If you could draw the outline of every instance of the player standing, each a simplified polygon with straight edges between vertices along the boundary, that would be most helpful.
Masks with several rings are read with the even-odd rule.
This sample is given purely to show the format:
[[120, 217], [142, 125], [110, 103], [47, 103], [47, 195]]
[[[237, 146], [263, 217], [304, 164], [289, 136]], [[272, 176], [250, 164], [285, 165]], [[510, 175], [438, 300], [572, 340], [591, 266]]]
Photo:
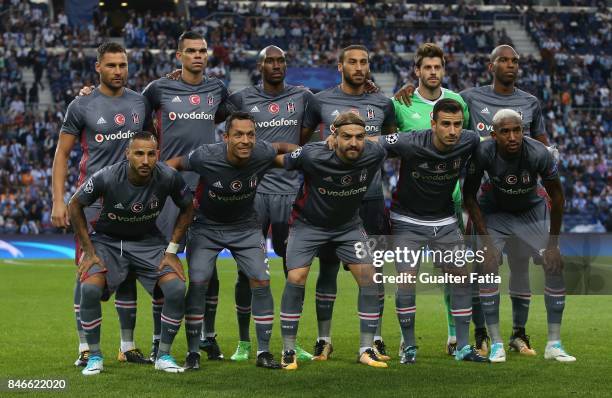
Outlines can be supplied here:
[[312, 143], [284, 156], [285, 169], [300, 170], [304, 173], [304, 181], [294, 205], [287, 249], [287, 262], [288, 274], [283, 294], [280, 317], [283, 342], [282, 366], [287, 370], [297, 370], [297, 361], [294, 349], [299, 321], [302, 312], [306, 282], [312, 260], [323, 245], [331, 245], [340, 258], [353, 274], [359, 287], [358, 310], [360, 321], [360, 345], [359, 362], [374, 367], [388, 367], [372, 348], [380, 314], [379, 289], [374, 280], [375, 269], [369, 256], [358, 256], [356, 244], [365, 245], [367, 236], [358, 213], [363, 198], [372, 182], [378, 175], [386, 154], [380, 144], [366, 141], [366, 124], [363, 118], [351, 112], [339, 113], [333, 123], [333, 136], [337, 146], [335, 151], [330, 151], [325, 143]]
[[[452, 99], [442, 99], [434, 107], [430, 130], [420, 131], [410, 134], [397, 134], [378, 138], [390, 155], [401, 157], [400, 175], [390, 212], [392, 233], [404, 247], [416, 252], [427, 246], [433, 250], [455, 250], [464, 248], [464, 239], [455, 214], [451, 195], [456, 186], [461, 171], [479, 143], [479, 136], [474, 131], [462, 131], [463, 121], [463, 110], [460, 103]], [[471, 312], [471, 289], [469, 280], [465, 279], [462, 283], [454, 283], [450, 286], [451, 300], [451, 311], [455, 322], [457, 341], [456, 359], [477, 362], [489, 362], [468, 344]], [[414, 332], [416, 308], [416, 283], [399, 283], [396, 295], [396, 310], [405, 345], [400, 361], [403, 365], [416, 363], [417, 346]], [[418, 275], [420, 259], [415, 264], [396, 262], [397, 274]], [[435, 265], [442, 266], [445, 273], [460, 274], [466, 270], [453, 262], [442, 261]]]
[[[577, 360], [565, 352], [560, 339], [560, 331], [565, 302], [565, 287], [562, 270], [563, 265], [558, 245], [558, 239], [561, 227], [564, 203], [563, 189], [558, 176], [556, 161], [543, 144], [523, 135], [523, 120], [518, 112], [510, 109], [502, 109], [495, 114], [492, 120], [493, 124], [492, 139], [482, 142], [471, 160], [464, 186], [466, 207], [482, 244], [489, 248], [491, 261], [485, 265], [484, 273], [497, 272], [500, 262], [498, 257], [507, 241], [515, 241], [515, 245], [530, 248], [537, 257], [542, 253], [545, 276], [545, 301], [548, 323], [548, 341], [545, 351], [545, 358], [565, 362], [571, 362]], [[480, 297], [492, 343], [490, 357], [491, 362], [504, 362], [506, 358], [499, 328], [499, 284], [480, 284]], [[551, 200], [552, 210], [548, 206], [547, 201], [537, 193], [540, 186], [538, 178], [542, 180], [545, 189]], [[528, 269], [512, 269], [514, 263], [509, 263], [511, 274], [522, 273], [518, 278], [529, 281]], [[476, 198], [485, 171], [488, 177], [488, 187], [484, 189], [479, 203]]]
[[[83, 155], [79, 164], [78, 186], [95, 172], [122, 159], [130, 137], [135, 133], [141, 131], [148, 120], [149, 111], [146, 99], [141, 95], [125, 87], [128, 71], [128, 64], [126, 51], [120, 44], [109, 42], [98, 47], [97, 54], [96, 71], [99, 75], [100, 85], [88, 96], [79, 97], [72, 101], [68, 107], [60, 132], [52, 169], [53, 204], [52, 213], [52, 222], [55, 227], [65, 228], [70, 225], [64, 200], [68, 161], [72, 149], [79, 141]], [[136, 288], [134, 279], [128, 279], [117, 291], [115, 303], [121, 326], [121, 346], [119, 354], [119, 360], [140, 363], [149, 363], [135, 346], [133, 335], [136, 318]], [[80, 282], [77, 278], [74, 296], [74, 308], [79, 339], [79, 357], [75, 363], [76, 366], [85, 366], [90, 353], [80, 321]], [[85, 209], [87, 219], [90, 224], [97, 219], [101, 208], [101, 203], [95, 203]], [[77, 244], [77, 262], [81, 253]]]
[[[340, 85], [315, 94], [313, 104], [306, 109], [304, 121], [302, 142], [306, 142], [313, 130], [321, 124], [321, 138], [328, 137], [332, 132], [332, 123], [338, 115], [348, 111], [360, 116], [365, 120], [367, 136], [395, 133], [397, 129], [392, 101], [380, 93], [366, 93], [367, 78], [370, 72], [369, 65], [369, 54], [366, 47], [359, 45], [352, 45], [343, 49], [339, 54], [338, 70], [343, 78]], [[319, 254], [320, 268], [316, 289], [316, 306], [318, 326], [318, 337], [315, 345], [314, 360], [326, 360], [333, 349], [331, 343], [331, 322], [337, 289], [337, 276], [339, 269], [339, 259], [331, 245], [322, 246]], [[381, 171], [375, 174], [364, 198], [359, 213], [366, 231], [370, 235], [386, 235], [389, 229], [382, 186]], [[380, 321], [375, 337], [374, 346], [380, 358], [389, 360], [381, 334], [382, 321]], [[381, 320], [384, 307], [384, 284], [379, 284], [379, 295], [381, 314]]]
[[[176, 254], [177, 247], [191, 222], [193, 214], [192, 196], [188, 187], [178, 173], [162, 163], [158, 163], [157, 141], [151, 133], [141, 132], [133, 136], [126, 151], [127, 160], [106, 167], [96, 173], [85, 182], [74, 195], [69, 204], [70, 217], [83, 250], [78, 272], [81, 280], [81, 320], [91, 355], [86, 367], [82, 371], [83, 376], [99, 374], [103, 369], [103, 359], [100, 347], [100, 337], [102, 318], [101, 300], [107, 299], [122, 282], [130, 271], [135, 274], [151, 295], [155, 289], [160, 289], [165, 297], [161, 317], [162, 321], [161, 342], [154, 368], [172, 373], [178, 373], [184, 370], [175, 363], [170, 353], [171, 346], [183, 319], [185, 287], [182, 265]], [[175, 224], [172, 240], [169, 245], [154, 224], [167, 197], [171, 197], [181, 210]], [[88, 224], [83, 209], [101, 199], [102, 208], [92, 234], [88, 233]]]
[[[519, 71], [519, 55], [510, 45], [500, 45], [494, 49], [490, 55], [488, 70], [493, 74], [493, 81], [491, 85], [476, 87], [464, 90], [460, 94], [468, 105], [470, 116], [470, 128], [478, 133], [483, 137], [488, 137], [493, 129], [492, 117], [500, 110], [509, 108], [517, 111], [522, 118], [523, 134], [539, 141], [548, 146], [548, 141], [541, 109], [538, 99], [534, 96], [516, 87]], [[517, 271], [510, 274], [510, 295], [512, 303], [513, 323], [513, 332], [510, 339], [510, 348], [528, 356], [532, 356], [536, 354], [531, 347], [525, 328], [527, 322], [531, 297], [531, 292], [528, 281], [518, 279], [520, 275], [526, 275], [529, 267], [530, 255], [516, 246], [514, 242], [509, 242], [506, 246], [507, 258], [511, 268]], [[489, 338], [485, 326], [485, 319], [476, 289], [473, 304], [476, 344], [482, 355], [487, 355]]]
[[[410, 105], [405, 104], [397, 99], [393, 99], [398, 128], [399, 131], [404, 132], [422, 130], [428, 130], [431, 126], [433, 108], [439, 100], [447, 98], [453, 99], [461, 104], [463, 111], [464, 128], [467, 128], [469, 120], [469, 113], [466, 105], [460, 95], [442, 86], [442, 81], [445, 74], [445, 60], [443, 50], [434, 43], [425, 43], [419, 46], [415, 56], [415, 73], [419, 81], [418, 86], [410, 98]], [[449, 355], [454, 355], [456, 348], [456, 337], [454, 321], [451, 314], [450, 301], [450, 293], [446, 284], [444, 297], [447, 313], [448, 336], [446, 350]], [[458, 182], [452, 195], [455, 209], [455, 213], [461, 229], [464, 230], [463, 221], [463, 211], [460, 182]]]
[[206, 291], [220, 251], [227, 248], [236, 260], [238, 266], [249, 279], [252, 295], [253, 318], [255, 323], [258, 345], [257, 366], [274, 369], [281, 368], [269, 351], [274, 313], [273, 299], [270, 288], [270, 278], [263, 237], [253, 204], [257, 187], [267, 170], [272, 167], [278, 151], [283, 153], [296, 147], [295, 145], [255, 141], [255, 120], [248, 113], [234, 112], [226, 121], [224, 143], [202, 145], [185, 156], [169, 160], [168, 164], [179, 170], [192, 170], [200, 176], [195, 198], [197, 216], [189, 232], [187, 240], [187, 256], [190, 282], [186, 300], [185, 321], [188, 330], [188, 353], [184, 367], [193, 371], [200, 368], [199, 336], [204, 316]]
[[[312, 100], [313, 95], [308, 89], [285, 84], [287, 66], [285, 52], [276, 46], [268, 46], [259, 52], [257, 65], [262, 77], [262, 84], [248, 87], [230, 95], [229, 101], [236, 110], [249, 113], [255, 119], [257, 139], [269, 142], [282, 142], [299, 144], [303, 117], [305, 112]], [[298, 172], [279, 169], [271, 169], [265, 174], [258, 187], [254, 205], [261, 223], [264, 237], [267, 237], [269, 228], [272, 233], [272, 243], [275, 253], [282, 258], [284, 271], [286, 275], [286, 243], [288, 235], [288, 222], [292, 205], [300, 185], [300, 177]], [[235, 291], [236, 307], [240, 340], [231, 360], [242, 361], [249, 359], [250, 345], [249, 329], [251, 305], [251, 294], [248, 278], [239, 270]], [[297, 359], [308, 360], [313, 356], [296, 345]], [[208, 324], [210, 317], [204, 320]]]

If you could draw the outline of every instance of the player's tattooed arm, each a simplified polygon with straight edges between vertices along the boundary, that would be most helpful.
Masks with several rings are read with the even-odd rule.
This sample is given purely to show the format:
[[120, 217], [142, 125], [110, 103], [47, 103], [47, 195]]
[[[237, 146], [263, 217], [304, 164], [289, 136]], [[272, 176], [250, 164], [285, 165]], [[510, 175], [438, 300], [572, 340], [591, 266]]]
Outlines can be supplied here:
[[185, 167], [184, 157], [182, 156], [178, 156], [180, 157], [175, 157], [165, 161], [166, 164], [174, 169], [178, 171], [182, 171], [186, 170]]
[[100, 267], [105, 268], [103, 263], [100, 258], [96, 255], [95, 250], [88, 234], [87, 221], [83, 209], [84, 206], [79, 202], [75, 194], [70, 201], [68, 206], [70, 218], [77, 238], [83, 251], [83, 255], [79, 260], [78, 274], [81, 275], [88, 273], [87, 272], [93, 265], [98, 264]]
[[559, 244], [558, 240], [561, 228], [563, 214], [563, 210], [565, 202], [562, 185], [558, 177], [552, 180], [542, 180], [542, 181], [547, 193], [551, 200], [551, 215], [549, 237], [548, 245], [544, 252], [545, 266], [548, 271], [554, 273], [558, 273], [562, 271], [563, 266], [559, 248]]
[[59, 139], [54, 158], [52, 168], [52, 213], [51, 217], [53, 225], [58, 228], [67, 228], [70, 224], [67, 209], [64, 199], [65, 191], [65, 185], [68, 168], [68, 160], [72, 149], [77, 141], [78, 137], [74, 135], [65, 133], [60, 133]]
[[[181, 207], [174, 228], [171, 239], [171, 242], [181, 242], [185, 234], [193, 219], [194, 208], [192, 202], [190, 202], [185, 206]], [[182, 281], [186, 280], [182, 264], [175, 253], [167, 252], [164, 255], [158, 269], [161, 270], [167, 266], [173, 270]]]
[[271, 143], [272, 147], [275, 148], [278, 154], [284, 154], [289, 153], [294, 151], [299, 147], [298, 145], [284, 142], [274, 142], [276, 143]]

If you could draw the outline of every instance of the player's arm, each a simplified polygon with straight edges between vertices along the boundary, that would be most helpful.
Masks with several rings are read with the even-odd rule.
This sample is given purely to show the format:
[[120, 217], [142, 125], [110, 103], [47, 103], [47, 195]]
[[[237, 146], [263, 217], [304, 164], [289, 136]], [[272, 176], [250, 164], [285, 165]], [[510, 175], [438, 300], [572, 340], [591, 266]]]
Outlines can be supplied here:
[[532, 119], [530, 129], [532, 137], [547, 146], [550, 146], [546, 132], [545, 125], [539, 101], [535, 100]]
[[547, 193], [551, 200], [551, 213], [549, 239], [547, 246], [544, 253], [545, 262], [545, 266], [550, 272], [557, 273], [561, 272], [563, 266], [559, 246], [559, 238], [561, 227], [565, 200], [561, 183], [558, 177], [550, 180], [541, 179]]
[[189, 170], [185, 167], [187, 167], [186, 160], [185, 162], [184, 156], [179, 156], [166, 160], [165, 162], [168, 166], [178, 171], [184, 171]]
[[80, 276], [86, 273], [95, 263], [104, 269], [104, 265], [100, 258], [96, 255], [95, 250], [89, 236], [86, 217], [83, 208], [95, 202], [98, 198], [102, 196], [103, 189], [102, 173], [98, 172], [84, 183], [71, 198], [68, 205], [68, 211], [72, 225], [79, 243], [83, 251], [83, 255], [79, 260], [78, 272]]
[[71, 151], [77, 141], [77, 136], [63, 132], [60, 133], [52, 167], [52, 213], [51, 215], [52, 223], [55, 227], [62, 228], [68, 227], [70, 223], [64, 198], [65, 192], [65, 185], [68, 169], [68, 162]]
[[185, 281], [185, 277], [182, 264], [177, 255], [179, 244], [183, 239], [193, 219], [194, 208], [193, 205], [193, 197], [188, 186], [177, 172], [173, 181], [173, 187], [171, 196], [173, 201], [179, 209], [179, 214], [175, 223], [171, 238], [167, 248], [158, 268], [161, 271], [164, 267], [169, 266], [177, 275], [183, 281]]
[[383, 124], [381, 130], [381, 135], [385, 135], [397, 133], [398, 131], [395, 110], [395, 106], [392, 100], [389, 99], [384, 109], [384, 117]]
[[222, 85], [221, 96], [221, 102], [215, 114], [214, 119], [214, 123], [217, 124], [224, 122], [230, 114], [240, 109], [238, 106], [237, 108], [231, 100], [230, 102], [230, 97], [229, 92], [225, 85], [220, 81], [218, 83]]
[[277, 154], [273, 159], [272, 166], [278, 168], [283, 168], [285, 164], [284, 161], [284, 155], [288, 153], [294, 152], [301, 147], [295, 144], [281, 142], [277, 142], [275, 143], [271, 143], [271, 146], [276, 150]]
[[310, 139], [316, 127], [320, 124], [322, 120], [321, 115], [321, 108], [320, 103], [314, 95], [308, 91], [307, 95], [306, 102], [300, 135], [300, 145], [305, 145]]
[[408, 82], [397, 92], [394, 94], [394, 98], [399, 101], [403, 104], [409, 107], [412, 103], [411, 97], [416, 89], [415, 85], [412, 83]]

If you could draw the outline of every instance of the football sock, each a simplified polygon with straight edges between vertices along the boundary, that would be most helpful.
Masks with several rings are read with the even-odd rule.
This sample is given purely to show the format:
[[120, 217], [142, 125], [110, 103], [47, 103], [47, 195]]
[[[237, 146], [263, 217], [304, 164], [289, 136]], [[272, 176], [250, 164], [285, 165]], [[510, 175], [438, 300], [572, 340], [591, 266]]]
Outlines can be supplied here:
[[450, 294], [450, 289], [447, 283], [444, 286], [444, 294], [443, 294], [446, 312], [447, 319], [448, 337], [456, 337], [456, 334], [454, 320], [451, 313]]
[[283, 344], [283, 350], [286, 351], [295, 350], [295, 344], [299, 322], [301, 316], [303, 305], [305, 291], [305, 287], [302, 285], [298, 285], [287, 281], [283, 293], [281, 304], [280, 318], [281, 320], [281, 332]]
[[406, 346], [412, 346], [416, 345], [414, 329], [416, 310], [416, 294], [415, 287], [406, 288], [398, 287], [396, 294], [396, 311], [400, 327], [403, 340]]
[[472, 313], [471, 303], [472, 297], [472, 288], [470, 285], [454, 284], [451, 287], [451, 312], [454, 318], [455, 322], [457, 341], [457, 347], [461, 348], [469, 344], [469, 332], [470, 320]]
[[169, 353], [174, 339], [180, 328], [184, 313], [185, 303], [185, 284], [177, 278], [161, 283], [160, 287], [164, 295], [164, 302], [161, 317], [162, 330], [161, 331], [161, 338], [159, 347], [158, 358]]
[[188, 352], [199, 352], [199, 344], [200, 336], [204, 319], [205, 303], [206, 291], [208, 287], [208, 282], [190, 282], [185, 301], [185, 328], [187, 340]]
[[94, 284], [84, 283], [81, 286], [81, 297], [80, 310], [81, 322], [90, 352], [90, 356], [101, 356], [102, 354], [100, 348], [100, 339], [102, 318], [101, 299], [103, 292], [103, 288]]
[[121, 343], [120, 349], [122, 352], [126, 352], [136, 348], [134, 341], [134, 330], [136, 325], [137, 303], [137, 298], [136, 279], [128, 276], [119, 286], [115, 294], [115, 306], [119, 319]]
[[376, 331], [375, 337], [378, 337], [379, 340], [382, 340], [382, 319], [384, 311], [385, 297], [385, 287], [384, 283], [379, 283], [378, 286], [378, 292], [379, 312], [380, 316], [379, 318], [378, 325]]
[[248, 278], [242, 271], [239, 271], [235, 287], [235, 295], [236, 311], [239, 333], [239, 341], [250, 341], [250, 333], [251, 301], [252, 295]]
[[162, 310], [164, 302], [164, 297], [158, 298], [153, 297], [152, 302], [152, 315], [154, 327], [153, 336], [153, 341], [161, 339], [161, 318]]
[[86, 337], [81, 324], [80, 313], [81, 289], [81, 285], [79, 276], [77, 278], [74, 291], [74, 307], [76, 326], [79, 338], [79, 352], [81, 352], [89, 350], [87, 343]]
[[379, 291], [379, 287], [373, 284], [372, 285], [362, 286], [359, 287], [358, 302], [358, 311], [360, 322], [360, 348], [371, 348], [379, 321], [380, 317]]
[[256, 334], [258, 345], [258, 351], [268, 352], [274, 318], [274, 308], [273, 297], [271, 291], [270, 286], [265, 286], [263, 287], [255, 287], [251, 289], [252, 293], [252, 298], [253, 318], [255, 325]]
[[485, 316], [488, 332], [493, 343], [501, 343], [503, 342], [501, 337], [499, 323], [499, 311], [500, 297], [498, 284], [490, 283], [486, 283], [480, 284], [480, 299], [482, 310]]
[[529, 309], [531, 298], [531, 292], [523, 293], [511, 291], [510, 294], [512, 304], [513, 324], [513, 328], [525, 328], [527, 321], [529, 313]]
[[321, 259], [319, 273], [316, 284], [315, 300], [318, 329], [318, 335], [322, 337], [330, 337], [331, 329], [331, 323], [337, 290], [337, 276], [340, 265], [339, 261], [325, 263]]
[[548, 341], [556, 341], [560, 340], [560, 330], [565, 303], [565, 286], [563, 276], [562, 274], [551, 274], [547, 273], [545, 276], [545, 290], [544, 295], [548, 326]]
[[206, 302], [204, 316], [203, 332], [204, 332], [206, 337], [215, 336], [215, 324], [217, 307], [218, 303], [219, 283], [217, 272], [217, 267], [214, 267], [213, 273], [209, 282], [205, 300]]

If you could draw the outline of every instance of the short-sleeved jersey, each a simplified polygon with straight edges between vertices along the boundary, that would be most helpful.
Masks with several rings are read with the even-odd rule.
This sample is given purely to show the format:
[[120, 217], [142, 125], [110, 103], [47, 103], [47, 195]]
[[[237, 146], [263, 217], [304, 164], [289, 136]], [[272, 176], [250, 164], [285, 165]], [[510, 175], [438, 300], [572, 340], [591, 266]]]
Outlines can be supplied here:
[[408, 219], [412, 223], [424, 225], [444, 224], [454, 218], [454, 208], [452, 198], [452, 194], [460, 175], [461, 170], [475, 150], [479, 141], [478, 133], [463, 129], [460, 139], [452, 149], [446, 152], [440, 152], [434, 147], [432, 130], [425, 130], [407, 134], [396, 134], [380, 137], [379, 141], [391, 156], [401, 157], [399, 180], [392, 199], [391, 211]]
[[260, 140], [254, 145], [249, 161], [238, 168], [227, 161], [227, 144], [222, 143], [203, 145], [194, 150], [182, 159], [183, 168], [196, 172], [199, 176], [199, 181], [196, 191], [194, 203], [197, 210], [196, 222], [213, 225], [217, 227], [230, 226], [246, 223], [256, 223], [256, 214], [253, 206], [256, 191], [259, 183], [268, 169], [272, 167], [277, 151], [271, 144]]
[[[366, 133], [370, 136], [381, 135], [384, 126], [395, 125], [395, 114], [392, 100], [380, 93], [366, 93], [359, 95], [350, 95], [343, 92], [339, 85], [313, 95], [315, 99], [312, 106], [308, 108], [304, 120], [304, 127], [313, 129], [321, 125], [321, 135], [323, 139], [331, 134], [331, 124], [340, 113], [349, 111], [360, 115], [366, 121]], [[378, 199], [383, 197], [381, 176], [379, 171], [375, 176], [364, 198], [365, 200]]]
[[[262, 86], [258, 85], [245, 88], [230, 95], [229, 102], [238, 110], [248, 113], [255, 118], [257, 139], [269, 142], [283, 142], [299, 144], [301, 129], [305, 111], [312, 101], [313, 94], [307, 88], [287, 85], [279, 95], [272, 95], [265, 92]], [[298, 171], [289, 171], [282, 169], [270, 169], [259, 184], [258, 192], [270, 194], [296, 194], [300, 186], [300, 179]]]
[[143, 90], [143, 94], [149, 101], [155, 113], [161, 149], [160, 158], [164, 160], [185, 155], [200, 145], [216, 143], [214, 118], [218, 112], [224, 115], [228, 112], [226, 108], [227, 104], [228, 91], [222, 82], [218, 79], [205, 77], [200, 84], [194, 85], [187, 83], [182, 80], [173, 80], [163, 77], [152, 82]]
[[441, 96], [437, 99], [432, 101], [423, 97], [416, 89], [411, 97], [412, 104], [408, 106], [395, 99], [393, 101], [397, 123], [398, 131], [403, 132], [409, 131], [424, 130], [431, 128], [431, 122], [433, 114], [433, 109], [436, 103], [443, 99], [453, 99], [460, 103], [463, 110], [464, 124], [464, 128], [467, 128], [469, 123], [469, 113], [467, 105], [460, 95], [448, 89], [441, 88]]
[[517, 88], [514, 91], [511, 95], [501, 95], [494, 92], [492, 84], [486, 86], [476, 87], [464, 90], [460, 94], [468, 105], [470, 117], [470, 129], [476, 131], [483, 137], [489, 137], [493, 127], [492, 121], [495, 114], [502, 109], [511, 109], [517, 111], [521, 116], [523, 123], [524, 134], [533, 138], [546, 134], [545, 127], [540, 105], [538, 99], [534, 96]]
[[301, 170], [304, 175], [304, 180], [294, 204], [291, 220], [298, 219], [316, 226], [334, 228], [360, 222], [358, 213], [361, 202], [371, 182], [383, 163], [386, 156], [385, 150], [377, 143], [366, 140], [364, 149], [360, 157], [351, 163], [346, 163], [339, 158], [335, 151], [329, 150], [326, 144], [322, 142], [308, 144], [283, 157], [286, 170]]
[[524, 137], [521, 150], [519, 155], [510, 159], [505, 159], [499, 154], [494, 140], [486, 140], [480, 143], [468, 166], [468, 178], [475, 178], [481, 180], [486, 171], [489, 180], [482, 186], [482, 194], [479, 201], [483, 211], [488, 212], [502, 211], [513, 212], [520, 212], [525, 211], [538, 205], [545, 199], [537, 194], [539, 185], [538, 176], [544, 181], [555, 181], [558, 177], [557, 164], [545, 145], [528, 137]]
[[83, 184], [75, 194], [75, 198], [84, 206], [89, 206], [97, 200], [102, 198], [102, 208], [99, 218], [93, 226], [95, 232], [102, 233], [118, 239], [131, 240], [139, 240], [149, 236], [161, 234], [156, 226], [156, 220], [160, 213], [167, 198], [170, 197], [178, 207], [185, 208], [193, 199], [189, 188], [178, 172], [161, 162], [156, 164], [149, 182], [141, 186], [137, 186], [131, 183], [128, 178], [129, 162], [125, 160], [104, 168], [98, 171]]
[[89, 176], [103, 168], [118, 162], [125, 158], [125, 151], [132, 136], [137, 132], [141, 132], [148, 121], [150, 110], [147, 100], [141, 95], [125, 87], [123, 93], [120, 97], [110, 97], [102, 94], [97, 87], [90, 95], [77, 97], [69, 105], [60, 131], [79, 137], [82, 152], [82, 156], [79, 166], [79, 185]]

